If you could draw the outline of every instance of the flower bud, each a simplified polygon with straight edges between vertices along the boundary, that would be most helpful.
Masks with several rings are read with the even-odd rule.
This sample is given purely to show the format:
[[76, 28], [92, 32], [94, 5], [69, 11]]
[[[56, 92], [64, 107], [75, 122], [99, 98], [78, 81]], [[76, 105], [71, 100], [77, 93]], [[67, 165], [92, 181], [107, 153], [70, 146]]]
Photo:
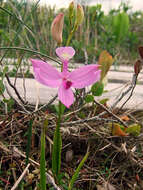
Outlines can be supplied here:
[[134, 71], [137, 76], [140, 72], [142, 68], [142, 64], [140, 60], [137, 60], [135, 64], [134, 65]]
[[77, 11], [76, 20], [76, 24], [79, 25], [81, 24], [84, 18], [84, 11], [82, 6], [78, 4], [77, 5]]
[[140, 55], [143, 60], [143, 46], [140, 46], [138, 49]]
[[74, 2], [72, 1], [69, 6], [68, 11], [69, 9], [69, 18], [72, 19], [73, 18], [74, 8]]
[[63, 13], [59, 13], [55, 18], [52, 23], [51, 28], [51, 34], [54, 40], [59, 44], [63, 43], [62, 42], [62, 36], [63, 28], [64, 18], [64, 14]]

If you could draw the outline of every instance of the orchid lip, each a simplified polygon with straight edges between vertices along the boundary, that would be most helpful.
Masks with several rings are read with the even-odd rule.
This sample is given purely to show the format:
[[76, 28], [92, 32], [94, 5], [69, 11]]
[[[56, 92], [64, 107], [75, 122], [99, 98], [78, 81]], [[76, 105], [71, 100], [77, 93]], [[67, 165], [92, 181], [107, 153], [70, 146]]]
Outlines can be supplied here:
[[67, 91], [72, 85], [72, 82], [68, 80], [64, 79], [63, 80], [64, 87]]

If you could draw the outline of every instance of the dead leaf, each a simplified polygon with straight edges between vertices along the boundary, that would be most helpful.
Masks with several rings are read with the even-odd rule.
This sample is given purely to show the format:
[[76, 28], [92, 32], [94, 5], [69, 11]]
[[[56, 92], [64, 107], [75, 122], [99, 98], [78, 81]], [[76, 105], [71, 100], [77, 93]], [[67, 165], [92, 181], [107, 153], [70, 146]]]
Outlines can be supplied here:
[[138, 174], [137, 173], [135, 177], [137, 182], [141, 181], [140, 180], [140, 178]]
[[112, 126], [112, 135], [115, 136], [127, 136], [128, 134], [124, 132], [121, 128], [121, 126], [117, 123], [113, 123]]
[[124, 115], [119, 118], [124, 121], [129, 121], [131, 119], [126, 115]]
[[113, 59], [111, 55], [105, 50], [103, 51], [102, 51], [99, 57], [98, 64], [101, 65], [101, 76], [100, 80], [102, 81], [106, 75], [110, 68], [114, 60]]

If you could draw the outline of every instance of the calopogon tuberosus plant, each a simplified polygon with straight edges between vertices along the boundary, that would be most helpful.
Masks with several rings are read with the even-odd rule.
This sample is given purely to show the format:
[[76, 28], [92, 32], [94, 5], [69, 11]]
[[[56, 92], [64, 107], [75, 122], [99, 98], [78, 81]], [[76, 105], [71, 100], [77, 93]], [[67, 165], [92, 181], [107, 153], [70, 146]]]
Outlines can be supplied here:
[[[100, 72], [99, 65], [95, 64], [86, 65], [71, 71], [71, 73], [68, 69], [70, 59], [72, 59], [75, 53], [74, 48], [68, 45], [72, 38], [73, 33], [77, 27], [77, 25], [80, 25], [84, 16], [82, 7], [80, 5], [76, 6], [77, 16], [80, 15], [80, 18], [76, 18], [70, 33], [65, 47], [60, 47], [56, 48], [56, 53], [59, 58], [61, 62], [61, 72], [48, 63], [41, 60], [35, 59], [31, 59], [33, 67], [35, 79], [40, 83], [49, 87], [53, 88], [57, 88], [58, 92], [59, 105], [58, 114], [57, 124], [55, 130], [53, 139], [52, 156], [52, 172], [56, 182], [61, 185], [60, 168], [61, 170], [61, 159], [62, 141], [60, 128], [61, 126], [61, 118], [63, 113], [62, 108], [63, 105], [68, 108], [73, 104], [75, 100], [74, 95], [74, 89], [81, 89], [93, 84], [100, 80]], [[42, 190], [46, 190], [46, 176], [45, 153], [44, 149], [45, 149], [45, 124], [44, 124], [41, 137], [41, 151], [40, 174], [40, 187]], [[57, 43], [59, 47], [62, 43], [62, 36], [64, 17], [63, 13], [59, 13], [54, 20], [51, 27], [51, 32], [53, 38]], [[72, 190], [74, 182], [76, 180], [81, 168], [86, 160], [88, 156], [88, 151], [82, 161], [81, 161], [69, 183], [68, 190]], [[69, 4], [72, 5], [72, 9], [70, 9], [70, 19], [72, 18], [71, 13], [72, 15], [73, 9], [73, 4]], [[49, 122], [44, 122], [45, 123]]]

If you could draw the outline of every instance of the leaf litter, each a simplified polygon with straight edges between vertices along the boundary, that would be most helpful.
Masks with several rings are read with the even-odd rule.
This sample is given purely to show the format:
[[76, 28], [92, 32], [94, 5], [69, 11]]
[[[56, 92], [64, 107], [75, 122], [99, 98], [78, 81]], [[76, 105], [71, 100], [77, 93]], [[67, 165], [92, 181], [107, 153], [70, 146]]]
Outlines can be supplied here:
[[[111, 122], [119, 128], [127, 135], [121, 135], [112, 131], [108, 121], [103, 119], [113, 119], [113, 116], [108, 113], [102, 116], [103, 120], [88, 120], [88, 118], [94, 117], [96, 115], [100, 115], [104, 110], [99, 106], [97, 106], [95, 111], [95, 106], [89, 106], [87, 110], [86, 106], [76, 112], [74, 110], [70, 112], [66, 111], [62, 122], [63, 124], [61, 129], [63, 141], [62, 150], [62, 167], [61, 172], [64, 176], [64, 182], [66, 185], [73, 174], [75, 169], [78, 165], [86, 153], [87, 149], [88, 149], [90, 153], [88, 159], [81, 170], [77, 181], [74, 187], [78, 190], [95, 190], [112, 190], [116, 189], [118, 190], [139, 189], [143, 189], [143, 152], [142, 117], [143, 111], [129, 112], [126, 110], [121, 110], [117, 116], [121, 118], [126, 115], [125, 123], [130, 127], [126, 129], [122, 124]], [[46, 159], [47, 171], [50, 172], [51, 166], [51, 153], [53, 134], [55, 128], [57, 116], [55, 111], [53, 111], [53, 107], [49, 107], [38, 112], [32, 115], [21, 113], [19, 109], [15, 108], [9, 115], [1, 115], [0, 122], [0, 156], [1, 160], [0, 175], [0, 189], [11, 189], [14, 184], [19, 177], [26, 166], [25, 163], [27, 139], [27, 133], [29, 121], [31, 118], [33, 120], [32, 131], [30, 155], [30, 161], [29, 159], [30, 166], [26, 174], [23, 178], [24, 189], [31, 188], [35, 190], [39, 182], [40, 143], [40, 137], [42, 125], [45, 118], [48, 118], [48, 124], [46, 132]], [[82, 120], [86, 117], [87, 121], [71, 124], [69, 122]], [[65, 189], [62, 186], [61, 189]]]

